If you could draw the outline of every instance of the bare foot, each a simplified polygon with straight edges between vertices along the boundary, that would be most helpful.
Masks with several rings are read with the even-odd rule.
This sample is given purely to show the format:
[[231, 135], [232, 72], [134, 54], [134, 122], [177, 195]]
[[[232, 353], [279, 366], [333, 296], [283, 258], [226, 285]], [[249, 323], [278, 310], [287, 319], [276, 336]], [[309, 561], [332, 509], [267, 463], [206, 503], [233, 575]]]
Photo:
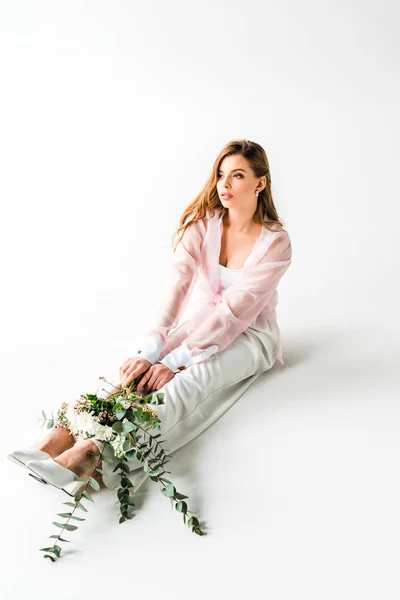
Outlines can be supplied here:
[[57, 427], [52, 429], [47, 436], [33, 446], [34, 449], [40, 450], [48, 453], [53, 459], [75, 445], [75, 441], [68, 429]]
[[95, 465], [101, 468], [101, 462], [93, 457], [89, 452], [94, 452], [95, 454], [99, 454], [99, 448], [91, 439], [76, 442], [74, 446], [64, 452], [54, 460], [71, 471], [72, 471], [80, 477], [87, 477], [91, 476], [99, 482], [101, 479], [101, 474], [94, 470]]

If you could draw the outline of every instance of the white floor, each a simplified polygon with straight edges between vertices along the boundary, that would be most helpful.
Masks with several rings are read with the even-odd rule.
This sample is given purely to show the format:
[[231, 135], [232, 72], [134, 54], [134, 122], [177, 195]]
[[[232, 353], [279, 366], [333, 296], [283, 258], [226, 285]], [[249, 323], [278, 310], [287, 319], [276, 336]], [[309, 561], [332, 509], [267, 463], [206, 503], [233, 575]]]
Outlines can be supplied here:
[[[343, 322], [341, 328], [314, 326], [291, 327], [284, 331], [286, 364], [262, 375], [228, 413], [190, 444], [176, 452], [170, 463], [171, 478], [178, 490], [188, 496], [189, 508], [203, 521], [207, 535], [200, 538], [191, 532], [154, 483], [148, 480], [137, 493], [136, 518], [119, 526], [115, 492], [103, 489], [96, 497], [79, 529], [66, 536], [72, 543], [63, 545], [63, 557], [55, 564], [43, 559], [39, 548], [48, 545], [48, 536], [58, 532], [53, 524], [68, 498], [61, 492], [32, 480], [26, 472], [6, 459], [8, 451], [40, 437], [44, 432], [36, 423], [43, 409], [57, 408], [60, 402], [79, 393], [94, 391], [98, 383], [88, 388], [87, 376], [102, 363], [93, 343], [93, 352], [87, 353], [83, 344], [73, 352], [73, 348], [36, 347], [34, 353], [4, 354], [1, 361], [7, 377], [2, 382], [4, 414], [9, 415], [0, 440], [3, 476], [1, 500], [2, 529], [1, 586], [2, 598], [79, 598], [93, 594], [104, 599], [117, 592], [118, 586], [132, 583], [134, 592], [152, 598], [199, 598], [205, 595], [280, 599], [397, 598], [400, 588], [397, 577], [400, 532], [398, 459], [400, 450], [399, 431], [397, 336], [381, 329], [381, 337], [374, 335], [375, 328]], [[82, 364], [72, 379], [65, 364]], [[23, 413], [18, 412], [19, 398], [29, 397]], [[62, 390], [55, 388], [59, 377], [65, 377]], [[12, 430], [19, 421], [19, 436]]]
[[[57, 2], [0, 2], [0, 112], [2, 116], [0, 154], [0, 379], [3, 428], [0, 437], [1, 484], [0, 600], [132, 599], [195, 600], [400, 600], [400, 412], [399, 225], [400, 103], [398, 3], [350, 1], [190, 2]], [[194, 535], [151, 480], [138, 490], [135, 519], [119, 525], [115, 491], [101, 490], [77, 531], [68, 534], [60, 561], [51, 564], [38, 549], [48, 546], [67, 495], [36, 481], [6, 458], [10, 451], [31, 444], [47, 431], [40, 428], [40, 415], [99, 387], [98, 376], [117, 377], [120, 364], [136, 351], [136, 338], [153, 326], [152, 313], [163, 297], [161, 285], [172, 257], [171, 240], [183, 211], [201, 190], [223, 145], [234, 138], [249, 138], [264, 146], [271, 166], [273, 201], [292, 239], [292, 264], [279, 285], [278, 317], [287, 362], [262, 375], [219, 421], [172, 457], [169, 476], [207, 530], [204, 537]]]

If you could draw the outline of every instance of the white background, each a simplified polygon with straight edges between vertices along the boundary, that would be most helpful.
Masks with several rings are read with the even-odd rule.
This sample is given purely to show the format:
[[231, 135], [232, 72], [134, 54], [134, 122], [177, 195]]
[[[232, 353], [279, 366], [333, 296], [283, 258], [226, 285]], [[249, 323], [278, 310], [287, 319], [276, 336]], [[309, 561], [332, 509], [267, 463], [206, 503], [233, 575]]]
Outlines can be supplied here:
[[[399, 534], [399, 261], [399, 10], [395, 2], [348, 1], [165, 1], [0, 2], [1, 304], [2, 477], [1, 596], [8, 599], [108, 597], [127, 591], [132, 596], [151, 598], [247, 597], [280, 600], [340, 600], [399, 599]], [[10, 451], [34, 442], [46, 433], [38, 426], [41, 414], [98, 387], [98, 376], [114, 378], [149, 326], [172, 252], [171, 240], [183, 210], [200, 191], [223, 144], [237, 137], [260, 142], [269, 156], [275, 205], [292, 239], [293, 263], [280, 283], [278, 313], [286, 364], [262, 375], [226, 415], [172, 458], [171, 477], [205, 525], [208, 536], [195, 536], [150, 480], [138, 492], [137, 517], [118, 526], [115, 492], [103, 490], [55, 565], [38, 551], [58, 529], [51, 525], [67, 496], [35, 481], [5, 458]]]

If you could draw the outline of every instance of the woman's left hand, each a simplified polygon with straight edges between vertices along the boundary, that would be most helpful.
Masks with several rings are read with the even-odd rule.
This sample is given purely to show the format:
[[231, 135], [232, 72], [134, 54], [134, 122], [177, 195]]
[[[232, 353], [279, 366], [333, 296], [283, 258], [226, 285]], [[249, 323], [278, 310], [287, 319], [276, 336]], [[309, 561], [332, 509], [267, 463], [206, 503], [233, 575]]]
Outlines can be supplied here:
[[175, 373], [165, 365], [162, 363], [155, 363], [149, 368], [140, 380], [136, 388], [137, 391], [140, 391], [146, 387], [148, 391], [144, 393], [149, 393], [158, 390], [174, 377]]

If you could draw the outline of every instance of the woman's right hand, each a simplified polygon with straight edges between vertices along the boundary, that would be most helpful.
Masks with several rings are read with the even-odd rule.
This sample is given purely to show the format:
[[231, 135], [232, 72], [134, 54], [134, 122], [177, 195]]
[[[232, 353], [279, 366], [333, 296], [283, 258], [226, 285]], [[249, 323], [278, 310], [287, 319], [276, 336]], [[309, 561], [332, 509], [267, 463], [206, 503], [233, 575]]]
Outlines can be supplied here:
[[145, 359], [137, 357], [133, 357], [128, 359], [121, 365], [120, 370], [120, 383], [122, 388], [128, 385], [135, 379], [145, 372], [152, 366], [151, 362]]

